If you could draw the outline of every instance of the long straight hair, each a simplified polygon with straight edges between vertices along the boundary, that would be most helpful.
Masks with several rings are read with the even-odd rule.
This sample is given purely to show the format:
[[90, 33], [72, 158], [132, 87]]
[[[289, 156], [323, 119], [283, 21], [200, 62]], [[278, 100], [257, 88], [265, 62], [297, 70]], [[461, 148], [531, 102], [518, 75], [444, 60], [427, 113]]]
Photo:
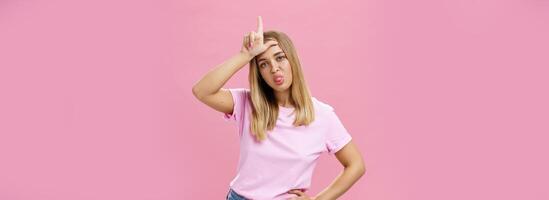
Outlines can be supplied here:
[[[291, 66], [291, 71], [293, 79], [290, 88], [290, 100], [294, 107], [295, 120], [292, 125], [297, 126], [308, 125], [314, 121], [314, 108], [310, 92], [306, 84], [302, 70], [296, 50], [290, 38], [284, 33], [277, 31], [268, 31], [264, 33], [264, 42], [271, 40], [277, 41], [279, 46], [285, 54]], [[256, 56], [250, 62], [249, 78], [251, 102], [252, 104], [251, 133], [255, 136], [256, 140], [261, 141], [267, 138], [267, 131], [274, 130], [278, 116], [279, 110], [279, 106], [274, 94], [273, 90], [263, 79], [257, 67]]]

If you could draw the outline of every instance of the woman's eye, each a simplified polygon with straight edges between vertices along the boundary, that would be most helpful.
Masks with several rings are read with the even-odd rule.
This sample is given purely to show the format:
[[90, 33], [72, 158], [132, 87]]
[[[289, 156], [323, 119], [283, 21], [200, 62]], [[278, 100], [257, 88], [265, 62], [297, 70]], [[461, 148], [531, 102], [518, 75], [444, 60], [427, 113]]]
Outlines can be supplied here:
[[262, 68], [266, 67], [266, 63], [261, 63], [260, 66]]
[[282, 56], [279, 56], [278, 58], [277, 56], [277, 60], [281, 60], [286, 57]]

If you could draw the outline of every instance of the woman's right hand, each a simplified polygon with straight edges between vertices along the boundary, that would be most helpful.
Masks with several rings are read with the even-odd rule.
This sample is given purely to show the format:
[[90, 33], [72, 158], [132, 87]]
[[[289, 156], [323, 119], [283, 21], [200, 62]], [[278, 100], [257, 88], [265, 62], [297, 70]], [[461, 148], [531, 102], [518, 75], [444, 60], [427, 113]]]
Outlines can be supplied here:
[[252, 58], [262, 53], [266, 50], [271, 46], [275, 44], [277, 44], [277, 42], [273, 40], [269, 41], [266, 43], [264, 43], [263, 30], [263, 25], [261, 16], [258, 16], [257, 20], [258, 20], [257, 32], [252, 31], [244, 36], [242, 50], [241, 48], [241, 52], [249, 54]]

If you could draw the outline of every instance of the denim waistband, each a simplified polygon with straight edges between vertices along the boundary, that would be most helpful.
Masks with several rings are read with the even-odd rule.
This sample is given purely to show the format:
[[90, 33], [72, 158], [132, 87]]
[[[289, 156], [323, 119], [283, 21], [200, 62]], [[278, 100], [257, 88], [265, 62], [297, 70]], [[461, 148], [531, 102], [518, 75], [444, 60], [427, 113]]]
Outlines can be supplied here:
[[238, 194], [233, 190], [230, 188], [229, 187], [229, 191], [226, 198], [228, 200], [247, 200], [246, 198]]

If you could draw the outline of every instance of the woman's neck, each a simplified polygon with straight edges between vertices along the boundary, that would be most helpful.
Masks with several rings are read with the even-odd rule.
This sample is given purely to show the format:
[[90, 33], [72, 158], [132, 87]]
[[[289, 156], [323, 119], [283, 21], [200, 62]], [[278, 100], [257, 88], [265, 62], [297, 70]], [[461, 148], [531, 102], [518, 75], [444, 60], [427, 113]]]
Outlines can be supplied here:
[[289, 90], [288, 90], [281, 92], [275, 91], [275, 97], [279, 106], [288, 107], [293, 107], [293, 106], [292, 102], [290, 98], [290, 94]]

